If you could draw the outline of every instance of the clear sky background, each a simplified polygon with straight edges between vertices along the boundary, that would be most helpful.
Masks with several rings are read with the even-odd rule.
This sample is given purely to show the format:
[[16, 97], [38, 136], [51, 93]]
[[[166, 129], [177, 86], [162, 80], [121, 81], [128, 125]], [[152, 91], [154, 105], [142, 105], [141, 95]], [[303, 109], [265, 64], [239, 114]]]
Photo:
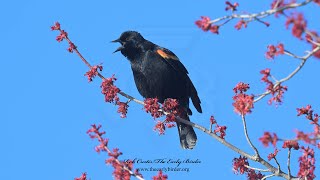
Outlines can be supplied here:
[[[170, 49], [179, 57], [188, 70], [202, 101], [203, 114], [199, 114], [192, 106], [194, 114], [190, 120], [209, 128], [209, 117], [214, 114], [219, 124], [228, 126], [226, 139], [247, 152], [253, 153], [245, 139], [240, 117], [233, 112], [232, 102], [233, 88], [238, 82], [243, 81], [251, 85], [250, 93], [258, 94], [264, 91], [266, 85], [260, 81], [261, 77], [258, 71], [270, 67], [273, 75], [280, 79], [294, 70], [299, 63], [298, 59], [282, 56], [271, 62], [264, 57], [268, 44], [284, 43], [287, 49], [299, 55], [310, 49], [309, 45], [293, 37], [284, 25], [286, 19], [270, 17], [265, 20], [272, 24], [268, 29], [261, 23], [250, 23], [247, 29], [237, 31], [234, 27], [236, 21], [231, 22], [220, 29], [220, 36], [203, 32], [193, 24], [202, 14], [214, 18], [226, 15], [224, 1], [201, 0], [197, 1], [115, 1], [42, 1], [38, 0], [20, 1], [12, 1], [0, 2], [1, 61], [0, 116], [1, 128], [0, 169], [1, 179], [12, 180], [22, 179], [45, 180], [65, 180], [80, 176], [85, 171], [92, 180], [112, 179], [112, 168], [103, 164], [108, 155], [104, 153], [98, 154], [93, 150], [97, 142], [90, 139], [86, 133], [92, 123], [102, 124], [110, 143], [110, 147], [118, 147], [125, 154], [120, 158], [127, 159], [140, 158], [146, 160], [161, 158], [184, 159], [200, 159], [200, 164], [183, 164], [179, 166], [190, 168], [190, 172], [167, 172], [170, 179], [246, 179], [245, 176], [234, 175], [232, 171], [232, 159], [238, 155], [207, 135], [197, 130], [198, 143], [195, 149], [191, 151], [181, 149], [176, 128], [166, 131], [166, 136], [160, 136], [153, 131], [154, 121], [138, 104], [130, 103], [128, 118], [121, 120], [115, 106], [105, 103], [99, 88], [101, 80], [97, 78], [93, 83], [88, 83], [84, 74], [88, 69], [75, 54], [67, 53], [67, 42], [58, 43], [55, 39], [57, 33], [49, 29], [58, 20], [82, 53], [93, 64], [103, 63], [104, 69], [103, 74], [108, 77], [115, 73], [118, 80], [115, 84], [125, 92], [137, 98], [142, 99], [135, 87], [129, 63], [121, 54], [111, 54], [119, 46], [108, 42], [117, 38], [125, 30], [137, 30], [146, 38], [157, 44]], [[285, 84], [289, 89], [284, 96], [284, 104], [278, 107], [266, 105], [270, 96], [256, 104], [252, 113], [247, 117], [249, 134], [265, 159], [274, 148], [263, 148], [258, 139], [266, 131], [276, 132], [280, 138], [294, 138], [294, 128], [312, 132], [311, 127], [305, 119], [296, 117], [296, 108], [310, 104], [320, 113], [319, 80], [320, 61], [312, 57], [299, 74]], [[310, 29], [320, 30], [320, 7], [312, 3], [303, 9]], [[239, 11], [256, 12], [270, 8], [271, 0], [262, 2], [240, 1]], [[298, 151], [293, 153], [292, 162], [293, 175], [297, 174], [297, 158], [302, 153]], [[279, 154], [279, 159], [284, 171], [287, 151], [282, 149]], [[134, 167], [174, 167], [173, 165], [137, 164]], [[158, 172], [148, 173], [144, 172], [145, 179], [149, 179]], [[319, 162], [319, 150], [316, 150], [317, 162]], [[319, 166], [315, 173], [320, 176]], [[260, 166], [251, 162], [252, 166]]]

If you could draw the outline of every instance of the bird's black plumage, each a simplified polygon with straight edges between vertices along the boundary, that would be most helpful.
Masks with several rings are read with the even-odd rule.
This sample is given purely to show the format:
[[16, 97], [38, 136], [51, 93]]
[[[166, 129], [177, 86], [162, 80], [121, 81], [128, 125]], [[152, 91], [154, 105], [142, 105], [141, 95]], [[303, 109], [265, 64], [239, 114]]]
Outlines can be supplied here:
[[[112, 41], [121, 43], [121, 45], [115, 52], [120, 51], [130, 61], [135, 83], [140, 94], [145, 98], [158, 98], [162, 104], [166, 98], [170, 98], [177, 99], [184, 112], [180, 116], [188, 121], [189, 119], [188, 115], [192, 114], [189, 108], [189, 98], [190, 98], [198, 112], [202, 113], [201, 102], [198, 96], [197, 91], [194, 86], [188, 75], [188, 71], [187, 70], [174, 53], [167, 49], [159, 46], [143, 38], [140, 33], [133, 31], [127, 31], [122, 33], [119, 39]], [[185, 149], [191, 149], [195, 146], [197, 139], [196, 135], [192, 127], [181, 123], [177, 123], [181, 145]]]

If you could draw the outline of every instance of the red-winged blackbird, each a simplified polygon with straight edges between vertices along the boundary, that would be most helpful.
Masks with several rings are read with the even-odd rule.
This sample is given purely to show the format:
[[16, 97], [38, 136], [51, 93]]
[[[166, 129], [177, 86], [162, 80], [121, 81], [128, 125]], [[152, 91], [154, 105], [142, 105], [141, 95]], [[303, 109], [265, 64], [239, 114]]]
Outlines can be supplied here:
[[[188, 72], [184, 66], [179, 60], [177, 56], [169, 50], [159, 46], [143, 38], [140, 33], [133, 31], [127, 31], [122, 33], [119, 39], [112, 41], [121, 43], [121, 46], [115, 52], [121, 51], [122, 54], [130, 61], [136, 86], [140, 94], [145, 98], [158, 98], [162, 104], [166, 98], [170, 98], [177, 99], [182, 110], [184, 111], [179, 115], [182, 118], [190, 121], [188, 115], [193, 114], [189, 108], [189, 99], [190, 97], [197, 111], [201, 113], [202, 111], [200, 104], [201, 102], [198, 96], [197, 91], [194, 86], [188, 75]], [[192, 149], [196, 145], [197, 137], [192, 127], [181, 123], [177, 123], [181, 146], [185, 149]]]

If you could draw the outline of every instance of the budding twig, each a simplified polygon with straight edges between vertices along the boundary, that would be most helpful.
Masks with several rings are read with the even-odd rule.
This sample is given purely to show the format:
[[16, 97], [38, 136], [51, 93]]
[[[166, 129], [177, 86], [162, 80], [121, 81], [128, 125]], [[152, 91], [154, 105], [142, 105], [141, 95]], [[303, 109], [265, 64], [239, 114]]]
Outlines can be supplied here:
[[[213, 24], [224, 20], [228, 21], [228, 22], [233, 19], [242, 19], [248, 22], [255, 20], [258, 20], [264, 24], [266, 23], [260, 20], [278, 12], [280, 12], [287, 9], [291, 9], [299, 7], [306, 5], [311, 2], [313, 1], [311, 0], [306, 0], [306, 1], [299, 3], [291, 3], [282, 7], [271, 9], [257, 13], [249, 14], [234, 14], [221, 17], [213, 20], [209, 22], [209, 23]], [[275, 7], [277, 7], [276, 5]], [[223, 24], [225, 24], [224, 22]]]

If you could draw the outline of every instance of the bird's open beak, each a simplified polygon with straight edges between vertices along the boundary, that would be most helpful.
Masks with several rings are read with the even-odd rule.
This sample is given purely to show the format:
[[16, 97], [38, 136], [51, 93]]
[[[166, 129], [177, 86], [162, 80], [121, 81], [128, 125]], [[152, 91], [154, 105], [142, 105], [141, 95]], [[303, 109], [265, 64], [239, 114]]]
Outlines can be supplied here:
[[120, 47], [116, 49], [113, 53], [115, 53], [124, 49], [124, 46], [120, 46]]
[[117, 39], [110, 42], [116, 43], [114, 42], [119, 42], [120, 43], [121, 42], [120, 39]]
[[[120, 46], [120, 47], [116, 49], [113, 53], [115, 53], [124, 49], [124, 46]], [[113, 43], [118, 42], [122, 44], [120, 39], [115, 39], [117, 40], [110, 41]]]

